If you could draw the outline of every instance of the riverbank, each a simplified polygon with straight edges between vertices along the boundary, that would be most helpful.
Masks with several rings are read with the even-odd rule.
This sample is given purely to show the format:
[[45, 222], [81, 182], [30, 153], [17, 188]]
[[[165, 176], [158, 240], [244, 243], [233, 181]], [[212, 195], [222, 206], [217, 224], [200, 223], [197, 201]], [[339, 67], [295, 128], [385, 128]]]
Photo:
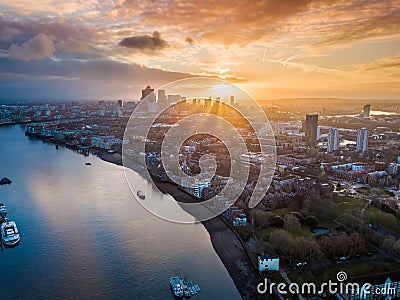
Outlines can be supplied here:
[[[215, 218], [201, 222], [209, 234], [214, 249], [230, 275], [243, 299], [268, 299], [267, 296], [258, 294], [256, 289], [258, 284], [262, 280], [258, 273], [254, 268], [251, 262], [238, 238], [219, 216]], [[181, 202], [192, 203], [196, 201], [189, 195], [177, 189], [176, 185], [166, 182], [156, 182], [157, 187], [164, 193], [169, 194], [173, 197]], [[122, 159], [120, 154], [116, 153], [112, 154], [106, 153], [99, 153], [99, 158], [105, 161], [119, 165], [122, 165]], [[141, 166], [133, 161], [129, 161], [130, 163], [128, 167], [135, 171], [145, 178], [149, 178], [147, 171]]]

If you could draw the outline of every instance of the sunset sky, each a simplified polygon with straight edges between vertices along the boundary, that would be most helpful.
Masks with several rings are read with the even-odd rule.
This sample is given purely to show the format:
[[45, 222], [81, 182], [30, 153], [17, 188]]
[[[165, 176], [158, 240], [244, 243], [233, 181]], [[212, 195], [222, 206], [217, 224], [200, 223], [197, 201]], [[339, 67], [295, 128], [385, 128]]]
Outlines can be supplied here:
[[138, 100], [140, 89], [149, 84], [156, 88], [175, 80], [195, 76], [208, 76], [224, 79], [236, 84], [258, 99], [271, 99], [291, 97], [326, 97], [388, 99], [400, 99], [400, 1], [316, 1], [294, 0], [189, 1], [175, 0], [143, 1], [99, 1], [93, 0], [71, 1], [43, 0], [38, 2], [25, 0], [11, 1], [0, 1], [0, 99], [113, 99]]

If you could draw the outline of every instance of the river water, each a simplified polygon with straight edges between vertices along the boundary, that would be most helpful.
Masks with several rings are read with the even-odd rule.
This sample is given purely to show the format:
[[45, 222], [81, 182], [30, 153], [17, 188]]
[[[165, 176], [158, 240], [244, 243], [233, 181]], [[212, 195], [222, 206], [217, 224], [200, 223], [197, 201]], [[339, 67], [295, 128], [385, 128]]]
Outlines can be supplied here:
[[[23, 127], [17, 126], [0, 127], [0, 177], [8, 177], [14, 182], [9, 186], [0, 186], [0, 201], [6, 205], [9, 219], [16, 221], [21, 237], [21, 243], [16, 248], [3, 248], [0, 254], [0, 299], [173, 299], [168, 280], [170, 276], [182, 275], [200, 285], [202, 291], [192, 299], [241, 299], [239, 294], [225, 268], [213, 249], [207, 232], [201, 224], [176, 224], [159, 219], [148, 212], [135, 200], [125, 180], [123, 168], [103, 161], [92, 155], [86, 157], [63, 147], [56, 150], [54, 145], [25, 137]], [[145, 180], [136, 173], [129, 176], [137, 176], [138, 187], [146, 185]], [[167, 197], [155, 191], [151, 197]], [[92, 166], [86, 166], [85, 162], [90, 162]]]

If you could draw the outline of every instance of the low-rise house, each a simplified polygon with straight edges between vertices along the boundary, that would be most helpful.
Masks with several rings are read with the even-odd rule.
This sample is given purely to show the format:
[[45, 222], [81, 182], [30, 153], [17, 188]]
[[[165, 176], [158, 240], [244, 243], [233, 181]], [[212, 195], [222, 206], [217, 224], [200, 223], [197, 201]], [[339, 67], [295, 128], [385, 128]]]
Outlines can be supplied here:
[[231, 206], [222, 214], [227, 220], [231, 221], [233, 226], [236, 227], [246, 226], [247, 224], [247, 217], [245, 213], [240, 209], [236, 206]]
[[277, 256], [273, 256], [261, 255], [263, 256], [258, 256], [258, 269], [260, 272], [269, 271], [279, 271], [279, 257]]
[[109, 150], [114, 143], [115, 137], [113, 136], [92, 136], [91, 141], [91, 145], [94, 147]]

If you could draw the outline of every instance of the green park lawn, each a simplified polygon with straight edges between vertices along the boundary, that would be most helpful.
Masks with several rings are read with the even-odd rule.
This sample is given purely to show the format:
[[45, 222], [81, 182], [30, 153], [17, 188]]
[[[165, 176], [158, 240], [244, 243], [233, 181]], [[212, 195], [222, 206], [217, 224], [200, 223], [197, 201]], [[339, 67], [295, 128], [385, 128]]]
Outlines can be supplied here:
[[279, 209], [273, 210], [271, 212], [279, 216], [282, 216], [290, 213], [292, 211], [288, 208], [283, 208]]
[[389, 213], [383, 211], [377, 208], [372, 206], [368, 206], [366, 210], [366, 220], [370, 223], [381, 225], [395, 232], [400, 234], [400, 221], [396, 217]]
[[[333, 208], [334, 212], [334, 219], [319, 219], [319, 225], [332, 229], [336, 225], [334, 221], [348, 210], [357, 210], [361, 211], [366, 204], [366, 200], [354, 197], [336, 195], [332, 197], [335, 204]], [[381, 225], [400, 234], [400, 220], [396, 218], [392, 215], [370, 205], [365, 209], [365, 217], [367, 222]], [[288, 231], [294, 238], [305, 237], [310, 237], [313, 235], [309, 226], [301, 225], [298, 231]], [[270, 233], [280, 228], [272, 227], [267, 227], [257, 231], [258, 238], [264, 240]], [[273, 213], [280, 216], [290, 214], [291, 211], [288, 207], [271, 211]]]
[[290, 231], [284, 228], [270, 227], [264, 228], [258, 231], [257, 234], [257, 238], [262, 239], [260, 240], [265, 240], [269, 234], [276, 230], [281, 229], [285, 230], [286, 231], [292, 235], [292, 237], [296, 238], [305, 237], [310, 237], [314, 234], [311, 231], [310, 227], [303, 225], [301, 225], [298, 231]]

